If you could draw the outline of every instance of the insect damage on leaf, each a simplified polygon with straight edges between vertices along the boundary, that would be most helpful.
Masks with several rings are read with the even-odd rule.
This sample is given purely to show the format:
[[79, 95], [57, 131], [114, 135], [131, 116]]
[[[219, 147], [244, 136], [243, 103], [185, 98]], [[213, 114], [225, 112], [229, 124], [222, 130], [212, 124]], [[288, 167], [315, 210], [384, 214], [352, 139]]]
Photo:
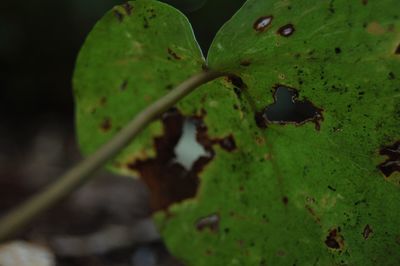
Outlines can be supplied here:
[[330, 230], [328, 235], [326, 238], [325, 242], [326, 246], [332, 249], [343, 249], [344, 245], [344, 239], [342, 235], [340, 233], [340, 228], [335, 228], [331, 230]]
[[133, 7], [130, 3], [124, 3], [124, 4], [114, 7], [114, 9], [113, 11], [115, 16], [119, 22], [121, 22], [125, 19], [124, 18], [125, 15], [130, 16], [132, 13], [134, 8]]
[[268, 29], [272, 22], [273, 18], [273, 16], [264, 16], [259, 18], [254, 22], [253, 26], [254, 30], [256, 30], [258, 32], [263, 32], [267, 29]]
[[219, 228], [220, 217], [219, 214], [215, 213], [205, 217], [201, 218], [197, 221], [195, 225], [197, 230], [200, 231], [202, 231], [207, 228], [211, 230], [210, 231], [215, 233], [218, 232]]
[[381, 163], [378, 167], [385, 176], [387, 177], [391, 176], [394, 172], [400, 172], [400, 140], [392, 145], [384, 147], [380, 150], [380, 154], [388, 157], [388, 158], [385, 162]]
[[320, 124], [323, 120], [322, 109], [317, 107], [308, 100], [298, 100], [299, 93], [296, 89], [288, 87], [287, 86], [278, 84], [274, 87], [274, 91], [273, 95], [274, 99], [274, 103], [264, 108], [263, 110], [256, 112], [255, 116], [256, 124], [261, 128], [266, 128], [268, 124], [272, 123], [284, 125], [289, 124], [302, 125], [308, 122], [313, 122], [317, 130], [320, 130]]
[[[196, 196], [200, 182], [199, 175], [207, 164], [211, 162], [215, 156], [214, 145], [218, 145], [227, 152], [233, 152], [236, 148], [236, 144], [233, 135], [222, 138], [211, 139], [208, 134], [208, 129], [203, 120], [206, 114], [204, 112], [198, 116], [184, 117], [177, 108], [172, 108], [162, 116], [162, 121], [164, 129], [164, 135], [153, 139], [157, 157], [143, 160], [137, 160], [126, 165], [128, 169], [139, 172], [141, 179], [148, 185], [151, 195], [151, 206], [154, 211], [161, 210], [166, 210], [170, 205]], [[196, 139], [206, 152], [194, 161], [188, 168], [177, 160], [176, 147], [183, 134], [184, 123], [188, 120], [195, 125], [196, 131]]]
[[291, 36], [295, 31], [294, 25], [292, 24], [289, 24], [285, 25], [279, 28], [277, 32], [282, 36], [287, 37]]

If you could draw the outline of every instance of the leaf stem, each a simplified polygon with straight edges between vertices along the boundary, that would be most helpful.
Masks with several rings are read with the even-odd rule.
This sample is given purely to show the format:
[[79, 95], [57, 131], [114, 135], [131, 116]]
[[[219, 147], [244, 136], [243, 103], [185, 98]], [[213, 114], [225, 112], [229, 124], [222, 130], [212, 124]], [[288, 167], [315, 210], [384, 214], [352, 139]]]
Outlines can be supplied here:
[[56, 181], [43, 191], [35, 195], [20, 206], [13, 210], [0, 220], [0, 242], [7, 240], [29, 223], [36, 217], [50, 208], [90, 179], [97, 170], [115, 156], [127, 145], [151, 122], [199, 86], [224, 75], [223, 73], [211, 71], [203, 71], [189, 78], [167, 94], [149, 106], [141, 112], [108, 142], [101, 147], [93, 154], [68, 171]]

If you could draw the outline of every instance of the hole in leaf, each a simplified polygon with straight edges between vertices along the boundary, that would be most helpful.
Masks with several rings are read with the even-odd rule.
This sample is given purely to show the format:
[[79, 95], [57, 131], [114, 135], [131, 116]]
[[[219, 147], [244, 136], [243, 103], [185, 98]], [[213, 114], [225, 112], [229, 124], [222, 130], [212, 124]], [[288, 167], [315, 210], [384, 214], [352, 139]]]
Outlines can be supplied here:
[[372, 228], [367, 224], [364, 229], [363, 232], [363, 234], [362, 234], [365, 240], [367, 240], [369, 237], [373, 232]]
[[196, 223], [196, 227], [198, 231], [202, 231], [207, 228], [211, 230], [210, 231], [214, 232], [218, 232], [219, 228], [219, 226], [220, 218], [218, 214], [213, 214], [206, 217], [200, 218]]
[[278, 29], [278, 34], [282, 35], [280, 36], [288, 37], [292, 35], [295, 31], [295, 29], [293, 25], [294, 24], [288, 24], [283, 26]]
[[384, 147], [380, 150], [380, 154], [388, 157], [388, 159], [384, 162], [378, 166], [382, 173], [387, 177], [391, 176], [394, 172], [400, 172], [400, 141], [397, 142], [393, 144], [394, 145]]
[[342, 236], [339, 234], [340, 230], [339, 230], [335, 228], [335, 229], [330, 230], [329, 234], [326, 238], [325, 243], [329, 248], [336, 249], [342, 249], [344, 245], [344, 240]]
[[254, 30], [258, 31], [259, 32], [263, 32], [271, 25], [273, 18], [273, 16], [264, 16], [259, 18], [254, 22], [253, 26]]
[[154, 144], [156, 152], [156, 158], [140, 159], [127, 164], [128, 169], [139, 172], [141, 178], [148, 187], [151, 194], [151, 205], [154, 211], [167, 209], [171, 204], [195, 197], [200, 183], [199, 175], [206, 165], [214, 158], [215, 154], [213, 146], [218, 144], [227, 151], [232, 151], [237, 148], [232, 135], [225, 138], [217, 139], [211, 139], [208, 135], [208, 129], [203, 120], [205, 115], [205, 111], [201, 116], [184, 117], [177, 109], [172, 109], [163, 115], [161, 120], [164, 128], [164, 135], [154, 139]]
[[315, 123], [316, 129], [320, 130], [320, 122], [323, 120], [322, 109], [315, 106], [314, 104], [307, 100], [298, 100], [299, 94], [297, 90], [282, 85], [278, 85], [275, 87], [274, 98], [274, 103], [268, 106], [260, 112], [257, 112], [255, 117], [257, 125], [261, 128], [265, 128], [269, 123], [282, 124], [292, 124], [301, 125], [307, 122], [311, 122]]

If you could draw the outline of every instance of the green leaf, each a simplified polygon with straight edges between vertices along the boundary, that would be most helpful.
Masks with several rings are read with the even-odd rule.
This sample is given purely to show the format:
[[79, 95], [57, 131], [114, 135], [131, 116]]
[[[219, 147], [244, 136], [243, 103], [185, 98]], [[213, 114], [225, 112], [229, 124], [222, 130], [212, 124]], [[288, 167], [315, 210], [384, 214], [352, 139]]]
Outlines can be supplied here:
[[[400, 263], [400, 190], [400, 78], [400, 5], [397, 0], [367, 1], [332, 0], [328, 1], [248, 0], [235, 16], [225, 24], [215, 38], [208, 56], [208, 66], [214, 70], [231, 72], [233, 76], [204, 85], [178, 105], [177, 109], [149, 128], [109, 166], [121, 174], [141, 173], [153, 194], [153, 207], [168, 208], [168, 212], [157, 212], [156, 220], [167, 245], [172, 252], [188, 265], [396, 265]], [[164, 93], [169, 84], [175, 85], [201, 69], [203, 61], [186, 19], [177, 11], [158, 2], [141, 0], [129, 3], [134, 8], [129, 16], [124, 8], [118, 7], [106, 15], [92, 31], [79, 56], [74, 84], [77, 101], [78, 132], [82, 148], [89, 154], [107, 140], [136, 113]], [[174, 145], [178, 142], [185, 117], [195, 122], [199, 140], [209, 155], [197, 161], [188, 172], [173, 161]], [[274, 95], [279, 103], [286, 99], [286, 109], [302, 107], [305, 113], [294, 118], [276, 114], [282, 106], [274, 104]], [[168, 48], [172, 49], [181, 59], [168, 56]], [[104, 132], [106, 118], [111, 119], [110, 128]], [[152, 19], [150, 9], [155, 10], [156, 17]]]

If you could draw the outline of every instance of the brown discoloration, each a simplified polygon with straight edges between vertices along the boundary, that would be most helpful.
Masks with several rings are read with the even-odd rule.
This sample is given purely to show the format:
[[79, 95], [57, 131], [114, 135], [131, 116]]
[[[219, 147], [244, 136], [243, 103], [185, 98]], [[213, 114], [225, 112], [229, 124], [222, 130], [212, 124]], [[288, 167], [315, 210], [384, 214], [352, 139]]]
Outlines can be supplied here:
[[326, 238], [325, 243], [329, 248], [334, 249], [343, 249], [344, 245], [344, 239], [342, 235], [340, 234], [340, 230], [335, 228], [329, 231], [329, 235]]
[[265, 138], [261, 136], [256, 136], [255, 138], [257, 145], [261, 146], [265, 145]]
[[284, 37], [288, 37], [292, 35], [295, 31], [295, 28], [293, 24], [289, 23], [290, 24], [287, 24], [279, 28], [277, 32], [278, 34]]
[[[302, 100], [298, 100], [299, 96], [299, 92], [295, 89], [284, 85], [277, 84], [275, 85], [273, 95], [274, 99], [274, 103], [266, 107], [262, 110], [255, 113], [255, 120], [258, 127], [264, 129], [270, 124], [278, 124], [282, 125], [291, 124], [298, 126], [304, 125], [305, 123], [310, 122], [314, 123], [316, 130], [320, 131], [320, 125], [323, 120], [323, 109], [315, 106], [313, 103], [306, 99]], [[288, 114], [284, 116], [277, 116], [275, 109], [279, 104], [277, 103], [279, 100], [278, 95], [279, 89], [286, 90], [290, 94], [291, 98], [291, 102], [293, 110], [296, 110], [295, 115]], [[282, 99], [284, 101], [288, 99]]]
[[373, 232], [372, 228], [367, 224], [364, 229], [362, 234], [365, 240], [367, 240]]
[[320, 219], [318, 215], [317, 215], [312, 207], [306, 204], [305, 207], [306, 209], [311, 215], [315, 220], [318, 223], [320, 223], [321, 220]]
[[367, 27], [367, 32], [374, 35], [381, 35], [385, 33], [386, 33], [386, 29], [377, 22], [376, 21], [372, 21], [374, 22], [369, 23]]
[[242, 60], [240, 63], [241, 66], [247, 67], [251, 65], [251, 61], [249, 60]]
[[396, 49], [395, 52], [396, 55], [400, 55], [400, 44], [399, 44]]
[[386, 177], [392, 176], [391, 175], [395, 172], [400, 172], [400, 141], [398, 141], [392, 145], [388, 146], [382, 147], [380, 151], [380, 155], [386, 156], [389, 158], [384, 162], [377, 166]]
[[100, 128], [103, 132], [108, 132], [112, 127], [112, 125], [111, 118], [107, 117], [106, 118], [105, 117], [101, 123]]
[[361, 0], [362, 3], [365, 7], [368, 3], [368, 0]]
[[237, 147], [236, 146], [235, 140], [233, 136], [234, 135], [229, 135], [229, 136], [219, 140], [217, 140], [218, 144], [225, 150], [229, 152], [231, 152], [235, 151]]
[[288, 197], [286, 196], [285, 195], [282, 199], [282, 202], [285, 204], [283, 205], [287, 205], [289, 201]]
[[258, 32], [263, 32], [267, 30], [271, 25], [273, 20], [273, 16], [265, 16], [258, 18], [254, 23], [252, 28]]
[[129, 17], [131, 15], [133, 10], [133, 6], [129, 3], [124, 3], [122, 6], [126, 12], [126, 13]]
[[[214, 139], [210, 138], [208, 134], [208, 129], [204, 122], [205, 111], [202, 111], [200, 115], [188, 117], [184, 117], [177, 109], [174, 108], [164, 114], [161, 119], [164, 129], [164, 135], [154, 139], [154, 144], [156, 152], [156, 158], [138, 159], [127, 164], [126, 167], [134, 172], [138, 172], [141, 178], [149, 188], [151, 195], [151, 206], [154, 211], [163, 210], [167, 210], [170, 205], [196, 196], [198, 187], [200, 183], [199, 175], [207, 164], [211, 162], [215, 156], [214, 145], [219, 145], [227, 151], [232, 151], [237, 148], [232, 134], [226, 138]], [[193, 164], [191, 169], [187, 169], [176, 161], [175, 148], [181, 137], [183, 132], [183, 125], [186, 120], [190, 120], [196, 126], [196, 140], [207, 151], [207, 156], [203, 156], [197, 159]]]
[[124, 80], [120, 86], [120, 90], [122, 91], [126, 90], [128, 84], [128, 80]]
[[182, 58], [175, 52], [170, 48], [167, 49], [169, 55], [176, 60], [181, 60]]
[[211, 232], [216, 233], [219, 231], [219, 226], [220, 218], [219, 214], [215, 213], [208, 216], [200, 218], [196, 223], [195, 225], [197, 230], [200, 231], [204, 231], [207, 227]]
[[100, 98], [99, 102], [100, 106], [105, 106], [107, 103], [107, 98], [103, 96], [103, 97]]

